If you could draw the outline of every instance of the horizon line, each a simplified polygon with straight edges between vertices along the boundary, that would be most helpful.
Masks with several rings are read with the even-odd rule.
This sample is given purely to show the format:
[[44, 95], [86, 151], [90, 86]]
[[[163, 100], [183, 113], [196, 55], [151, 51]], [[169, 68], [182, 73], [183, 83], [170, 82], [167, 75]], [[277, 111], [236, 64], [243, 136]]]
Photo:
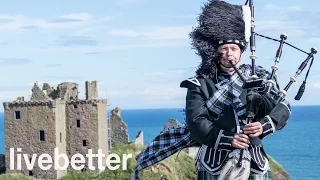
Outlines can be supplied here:
[[[162, 107], [156, 108], [123, 108], [117, 107], [120, 108], [121, 112], [123, 110], [157, 110], [172, 109], [179, 109], [183, 110], [185, 108], [183, 107], [176, 107], [166, 108], [164, 107], [160, 108]], [[303, 105], [291, 105], [291, 107], [307, 106], [320, 106], [320, 104], [307, 104]], [[4, 113], [4, 111], [0, 111], [0, 113]]]

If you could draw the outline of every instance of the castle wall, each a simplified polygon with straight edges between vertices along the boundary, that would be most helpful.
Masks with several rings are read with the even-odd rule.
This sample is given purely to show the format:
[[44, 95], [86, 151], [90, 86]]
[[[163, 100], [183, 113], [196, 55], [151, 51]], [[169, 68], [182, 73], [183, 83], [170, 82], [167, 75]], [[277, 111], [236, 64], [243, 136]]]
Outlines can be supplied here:
[[[63, 100], [55, 100], [54, 112], [55, 118], [55, 122], [56, 146], [59, 155], [62, 154], [67, 154], [66, 151], [66, 144], [67, 146], [66, 137], [66, 102]], [[66, 175], [67, 171], [68, 170], [57, 170], [57, 178], [59, 178], [65, 175]], [[63, 158], [59, 158], [58, 163], [60, 167], [63, 167], [67, 162]]]
[[98, 92], [97, 81], [93, 81], [91, 82], [87, 81], [85, 82], [86, 92], [86, 100], [94, 99], [98, 99]]
[[[91, 165], [95, 168], [94, 172], [99, 172], [98, 165], [98, 158], [93, 157], [91, 163], [86, 156], [91, 148], [93, 154], [97, 154], [100, 148], [103, 155], [108, 156], [108, 137], [107, 104], [106, 100], [98, 100], [97, 81], [90, 82], [86, 81], [86, 87], [88, 100], [78, 100], [78, 84], [66, 82], [59, 84], [57, 89], [51, 88], [49, 84], [44, 84], [42, 91], [36, 82], [32, 89], [32, 96], [31, 101], [24, 101], [23, 97], [18, 97], [16, 101], [3, 103], [4, 108], [5, 122], [6, 154], [6, 172], [10, 172], [19, 173], [37, 178], [47, 178], [54, 179], [62, 177], [70, 170], [74, 171], [71, 162], [72, 156], [76, 154], [81, 154], [85, 159], [86, 164], [83, 170], [87, 170], [91, 171], [89, 167]], [[32, 154], [37, 154], [33, 169], [28, 170], [23, 155], [22, 158], [21, 170], [17, 170], [17, 154], [27, 154], [26, 159], [28, 163]], [[53, 159], [49, 163], [53, 166], [48, 170], [42, 170], [38, 165], [38, 160], [40, 154], [47, 154]], [[58, 148], [58, 155], [65, 154], [69, 157], [66, 163], [63, 158], [59, 158], [58, 164], [60, 167], [68, 163], [68, 170], [55, 170], [55, 148]], [[16, 170], [10, 170], [10, 162], [11, 158], [15, 159], [11, 163], [14, 164]], [[10, 147], [15, 148], [14, 157], [10, 155]], [[106, 166], [106, 160], [102, 159], [102, 165]], [[17, 152], [17, 148], [21, 148], [21, 151]]]
[[121, 112], [119, 108], [116, 108], [111, 111], [110, 123], [111, 129], [111, 144], [113, 148], [116, 144], [123, 143], [127, 143], [129, 142], [128, 131], [128, 125], [122, 120], [121, 116]]
[[[96, 102], [90, 101], [71, 101], [67, 103], [66, 111], [68, 113], [66, 114], [67, 126], [67, 142], [69, 142], [67, 148], [67, 152], [70, 157], [77, 153], [82, 154], [85, 158], [89, 149], [93, 149], [92, 150], [93, 155], [98, 153], [99, 144], [98, 141], [99, 137], [98, 124], [99, 126], [98, 119], [98, 107]], [[95, 172], [98, 172], [98, 162], [97, 158], [93, 158], [93, 164], [92, 164], [95, 168]], [[87, 160], [84, 169], [89, 170], [89, 165]], [[77, 126], [80, 125], [80, 127]], [[107, 141], [107, 139], [104, 140]]]
[[58, 85], [59, 92], [58, 90], [59, 94], [59, 97], [62, 99], [67, 101], [72, 100], [78, 100], [78, 84], [75, 83], [65, 82]]
[[[56, 145], [55, 130], [55, 115], [53, 111], [49, 102], [39, 102], [27, 103], [21, 102], [23, 103], [4, 103], [5, 124], [6, 158], [6, 172], [12, 172], [21, 173], [25, 175], [32, 175], [37, 178], [56, 178], [56, 172], [53, 167], [49, 170], [44, 171], [40, 169], [37, 162], [40, 155], [45, 153], [53, 157], [55, 145]], [[28, 170], [26, 164], [22, 155], [21, 162], [21, 170], [17, 170], [17, 154], [28, 154], [27, 161], [32, 157], [32, 154], [36, 154], [37, 158], [34, 164], [34, 168], [32, 170]], [[11, 158], [14, 159], [15, 170], [10, 170], [10, 162]], [[40, 131], [44, 131], [44, 141], [40, 141]], [[13, 158], [10, 154], [10, 148], [14, 148], [15, 154]], [[20, 112], [20, 119], [16, 119], [16, 112]], [[21, 148], [21, 152], [17, 152], [17, 148]]]
[[[107, 113], [106, 115], [107, 109], [107, 102], [100, 102], [96, 105], [98, 105], [98, 143], [99, 149], [101, 149], [103, 154], [107, 157], [109, 153], [108, 152], [108, 126], [106, 116], [107, 118]], [[103, 164], [101, 165], [106, 166], [106, 160], [105, 158], [102, 160]]]

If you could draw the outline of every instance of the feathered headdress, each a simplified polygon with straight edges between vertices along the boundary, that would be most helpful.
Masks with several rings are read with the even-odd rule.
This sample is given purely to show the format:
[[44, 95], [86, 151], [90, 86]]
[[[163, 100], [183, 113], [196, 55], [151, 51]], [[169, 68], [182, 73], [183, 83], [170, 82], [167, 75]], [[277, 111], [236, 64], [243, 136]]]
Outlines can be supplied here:
[[233, 5], [223, 1], [212, 0], [206, 4], [202, 8], [202, 12], [199, 17], [199, 25], [193, 29], [194, 30], [190, 33], [190, 37], [192, 40], [192, 46], [197, 50], [197, 54], [202, 58], [202, 62], [197, 72], [198, 75], [202, 75], [206, 76], [213, 77], [217, 69], [217, 62], [220, 56], [218, 52], [218, 46], [228, 43], [233, 43], [238, 44], [243, 52], [246, 48], [250, 37], [251, 19], [251, 12], [249, 6]]

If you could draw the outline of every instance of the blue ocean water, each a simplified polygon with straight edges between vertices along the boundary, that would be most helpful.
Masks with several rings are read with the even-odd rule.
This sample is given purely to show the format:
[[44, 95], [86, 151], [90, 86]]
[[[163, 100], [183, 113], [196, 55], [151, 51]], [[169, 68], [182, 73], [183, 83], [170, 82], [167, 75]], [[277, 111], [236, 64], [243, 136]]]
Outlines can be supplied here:
[[[292, 106], [293, 113], [287, 125], [283, 130], [279, 131], [274, 134], [267, 137], [264, 141], [264, 145], [267, 153], [277, 160], [288, 172], [293, 180], [320, 180], [320, 159], [319, 155], [320, 151], [320, 106]], [[138, 132], [142, 129], [144, 136], [144, 143], [146, 144], [153, 140], [152, 139], [158, 135], [169, 118], [174, 118], [178, 120], [182, 123], [183, 119], [182, 108], [180, 109], [155, 109], [133, 110], [122, 110], [121, 115], [128, 126], [129, 136], [130, 140], [134, 140]], [[4, 141], [3, 118], [3, 114], [0, 113], [0, 153], [4, 153]]]

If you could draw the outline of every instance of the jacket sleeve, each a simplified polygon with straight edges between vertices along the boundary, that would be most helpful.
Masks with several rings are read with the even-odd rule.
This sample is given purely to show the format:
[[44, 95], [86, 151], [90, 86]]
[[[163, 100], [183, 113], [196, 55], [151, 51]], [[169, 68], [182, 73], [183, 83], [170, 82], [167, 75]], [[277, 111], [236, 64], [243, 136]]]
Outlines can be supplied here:
[[214, 125], [210, 120], [211, 118], [208, 111], [207, 107], [205, 105], [205, 99], [201, 91], [199, 86], [193, 86], [188, 88], [186, 98], [186, 110], [185, 108], [186, 116], [186, 124], [190, 132], [192, 137], [197, 141], [201, 143], [210, 147], [214, 147], [220, 149], [224, 149], [228, 150], [232, 149], [231, 144], [235, 133], [229, 132], [222, 130]]
[[261, 139], [269, 135], [274, 133], [275, 131], [280, 130], [286, 125], [291, 115], [291, 108], [289, 102], [285, 99], [279, 103], [273, 108], [271, 112], [262, 119], [260, 120], [260, 124], [261, 122], [263, 128], [263, 132], [260, 136]]

